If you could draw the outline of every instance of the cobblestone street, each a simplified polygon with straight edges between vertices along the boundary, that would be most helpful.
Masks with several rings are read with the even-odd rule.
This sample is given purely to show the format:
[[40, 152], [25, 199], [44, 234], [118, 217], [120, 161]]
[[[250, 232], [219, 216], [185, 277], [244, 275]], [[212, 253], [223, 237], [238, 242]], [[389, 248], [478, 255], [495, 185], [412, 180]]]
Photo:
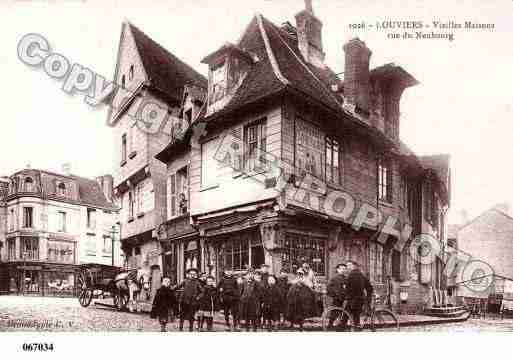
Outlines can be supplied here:
[[[151, 319], [148, 314], [121, 313], [114, 310], [93, 305], [87, 308], [80, 307], [77, 298], [65, 298], [0, 296], [0, 331], [32, 331], [36, 330], [55, 331], [159, 331], [159, 326], [156, 320]], [[436, 332], [468, 332], [491, 331], [513, 331], [513, 319], [504, 319], [486, 318], [484, 319], [470, 319], [464, 322], [432, 325], [408, 326], [400, 329], [404, 332], [417, 332], [421, 331]], [[214, 325], [215, 331], [223, 331], [227, 328], [222, 324], [222, 317], [218, 316]], [[320, 330], [318, 323], [310, 322], [305, 325], [307, 330]], [[177, 322], [168, 325], [170, 331], [178, 331]]]

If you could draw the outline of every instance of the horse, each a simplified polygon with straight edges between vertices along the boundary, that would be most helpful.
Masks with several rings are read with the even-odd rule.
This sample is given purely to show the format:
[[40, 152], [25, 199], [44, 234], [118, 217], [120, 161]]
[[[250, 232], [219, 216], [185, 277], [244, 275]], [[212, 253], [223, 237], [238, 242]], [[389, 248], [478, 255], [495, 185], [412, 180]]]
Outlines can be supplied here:
[[119, 293], [128, 293], [128, 308], [130, 312], [134, 312], [134, 305], [135, 307], [135, 311], [140, 311], [138, 303], [141, 299], [149, 300], [151, 293], [151, 272], [149, 268], [140, 268], [119, 273], [114, 280], [115, 287]]

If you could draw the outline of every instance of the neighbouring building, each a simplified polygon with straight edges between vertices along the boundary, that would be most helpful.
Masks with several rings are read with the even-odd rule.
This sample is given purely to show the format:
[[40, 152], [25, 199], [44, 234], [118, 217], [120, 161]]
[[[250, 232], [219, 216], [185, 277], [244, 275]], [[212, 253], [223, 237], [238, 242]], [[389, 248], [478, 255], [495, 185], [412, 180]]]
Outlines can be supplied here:
[[184, 85], [189, 85], [206, 88], [208, 80], [147, 36], [134, 25], [125, 22], [122, 26], [114, 78], [116, 83], [120, 85], [122, 90], [128, 90], [129, 96], [125, 99], [114, 97], [108, 115], [108, 123], [113, 128], [115, 157], [114, 170], [114, 189], [116, 198], [121, 208], [120, 215], [122, 248], [126, 256], [128, 268], [137, 268], [144, 265], [151, 268], [154, 282], [153, 291], [159, 286], [162, 269], [162, 248], [157, 235], [159, 225], [165, 221], [167, 216], [166, 192], [167, 166], [153, 157], [171, 141], [170, 135], [163, 130], [153, 134], [140, 128], [141, 124], [135, 121], [135, 114], [150, 101], [168, 109], [174, 114], [180, 111]]
[[457, 290], [456, 295], [461, 298], [486, 298], [490, 295], [508, 295], [510, 300], [513, 298], [513, 218], [510, 214], [509, 206], [505, 203], [501, 203], [485, 211], [475, 218], [459, 226], [456, 235], [456, 242], [459, 264], [453, 274]]
[[113, 177], [108, 175], [90, 179], [68, 174], [60, 174], [38, 169], [25, 169], [15, 173], [11, 176], [0, 178], [0, 292], [7, 293], [46, 295], [76, 295], [76, 271], [78, 265], [88, 263], [123, 266], [123, 259], [118, 236], [119, 232], [117, 223], [118, 209], [113, 203], [112, 190]]
[[[208, 82], [181, 81], [191, 70], [185, 66], [184, 75], [171, 79], [165, 75], [176, 70], [175, 64], [160, 61], [161, 69], [150, 81], [167, 80], [181, 90], [174, 115], [188, 125], [182, 136], [170, 136], [167, 146], [155, 156], [162, 164], [159, 168], [159, 182], [167, 184], [167, 202], [159, 206], [162, 222], [152, 239], [159, 238], [163, 272], [180, 281], [188, 267], [196, 267], [219, 278], [224, 271], [240, 273], [267, 263], [275, 273], [283, 268], [291, 272], [305, 260], [312, 265], [322, 285], [333, 275], [336, 264], [349, 258], [359, 262], [379, 293], [388, 295], [390, 303], [397, 304], [400, 296], [404, 305], [420, 310], [429, 303], [432, 289], [445, 289], [441, 257], [429, 265], [419, 265], [410, 253], [410, 241], [419, 233], [431, 234], [444, 247], [446, 240], [446, 213], [450, 204], [450, 168], [448, 155], [416, 156], [400, 139], [400, 101], [403, 91], [417, 84], [417, 80], [402, 67], [390, 63], [369, 69], [371, 51], [361, 39], [352, 39], [343, 46], [345, 67], [344, 76], [337, 75], [324, 62], [325, 51], [322, 40], [322, 23], [307, 0], [307, 7], [296, 15], [296, 26], [288, 22], [278, 26], [259, 14], [252, 19], [236, 44], [227, 43], [203, 59], [209, 70]], [[385, 242], [377, 240], [387, 217], [398, 219], [393, 225], [398, 231], [385, 237]], [[356, 215], [362, 210], [374, 209], [375, 218], [355, 226]], [[143, 58], [150, 49], [139, 48], [137, 59]], [[129, 256], [131, 245], [127, 233], [123, 231]], [[394, 246], [399, 240], [407, 244], [398, 251]], [[161, 144], [163, 139], [155, 136], [149, 143]], [[116, 136], [121, 140], [126, 127]], [[133, 26], [124, 25], [124, 33]], [[158, 220], [147, 228], [156, 228]], [[144, 176], [154, 177], [150, 170]], [[147, 161], [153, 163], [148, 153]]]

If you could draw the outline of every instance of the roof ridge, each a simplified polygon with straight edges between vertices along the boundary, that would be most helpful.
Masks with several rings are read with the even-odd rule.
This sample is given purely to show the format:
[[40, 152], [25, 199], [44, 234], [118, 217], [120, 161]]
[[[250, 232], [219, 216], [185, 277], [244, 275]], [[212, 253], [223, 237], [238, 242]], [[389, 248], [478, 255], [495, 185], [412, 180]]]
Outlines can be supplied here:
[[256, 16], [259, 29], [263, 39], [267, 54], [268, 54], [269, 60], [273, 69], [274, 74], [276, 75], [277, 79], [285, 85], [289, 85], [290, 81], [280, 72], [279, 66], [271, 47], [270, 42], [264, 27], [263, 22], [263, 18], [261, 14], [257, 13]]
[[326, 91], [333, 100], [342, 108], [342, 105], [334, 95], [325, 86], [325, 85], [312, 71], [299, 57], [282, 38], [278, 31], [274, 28], [275, 26], [273, 23], [274, 26], [271, 27], [276, 34], [280, 40], [287, 48], [298, 61], [308, 72]]

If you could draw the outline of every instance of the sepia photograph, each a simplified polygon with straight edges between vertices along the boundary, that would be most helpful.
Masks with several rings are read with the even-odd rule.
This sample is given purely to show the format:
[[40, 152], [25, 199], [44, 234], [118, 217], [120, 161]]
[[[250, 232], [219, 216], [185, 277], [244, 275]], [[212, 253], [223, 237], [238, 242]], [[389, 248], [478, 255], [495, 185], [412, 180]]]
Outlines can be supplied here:
[[55, 352], [62, 334], [75, 333], [75, 341], [99, 333], [149, 334], [158, 343], [163, 338], [216, 338], [218, 343], [255, 338], [285, 338], [342, 341], [352, 338], [385, 338], [393, 333], [398, 343], [419, 332], [436, 337], [454, 333], [501, 333], [513, 331], [513, 167], [512, 34], [513, 1], [435, 1], [255, 0], [250, 2], [193, 0], [109, 1], [91, 0], [4, 0], [0, 5], [0, 66], [2, 107], [0, 157], [0, 342], [7, 347], [10, 334], [20, 342], [15, 352]]

